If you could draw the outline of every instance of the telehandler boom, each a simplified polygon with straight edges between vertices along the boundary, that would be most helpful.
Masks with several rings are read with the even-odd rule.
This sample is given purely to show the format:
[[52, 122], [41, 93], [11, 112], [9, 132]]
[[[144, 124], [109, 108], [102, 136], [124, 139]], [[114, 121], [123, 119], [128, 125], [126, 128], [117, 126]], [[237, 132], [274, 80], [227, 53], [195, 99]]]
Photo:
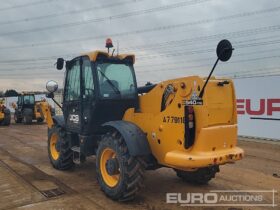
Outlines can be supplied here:
[[[77, 164], [84, 162], [88, 156], [95, 155], [97, 178], [99, 184], [106, 195], [115, 200], [132, 200], [143, 185], [144, 171], [165, 167], [173, 168], [179, 177], [185, 181], [200, 184], [205, 184], [212, 179], [219, 170], [219, 166], [228, 163], [232, 163], [242, 158], [244, 154], [243, 150], [237, 146], [237, 125], [236, 100], [233, 82], [229, 79], [218, 79], [211, 76], [218, 61], [226, 61], [230, 59], [233, 49], [229, 41], [223, 40], [217, 45], [217, 60], [211, 72], [207, 78], [195, 76], [186, 77], [164, 81], [157, 84], [151, 84], [141, 87], [137, 86], [134, 68], [135, 56], [130, 54], [118, 54], [110, 53], [110, 49], [113, 45], [111, 40], [107, 38], [106, 45], [108, 52], [96, 51], [85, 54], [66, 62], [66, 70], [62, 110], [64, 116], [51, 116], [50, 109], [43, 109], [47, 112], [48, 134], [48, 152], [50, 161], [54, 168], [61, 170], [66, 170]], [[46, 86], [49, 92], [48, 97], [53, 98], [54, 94], [58, 87], [57, 82], [49, 81]], [[57, 69], [62, 70], [65, 62], [61, 57], [57, 59]]]

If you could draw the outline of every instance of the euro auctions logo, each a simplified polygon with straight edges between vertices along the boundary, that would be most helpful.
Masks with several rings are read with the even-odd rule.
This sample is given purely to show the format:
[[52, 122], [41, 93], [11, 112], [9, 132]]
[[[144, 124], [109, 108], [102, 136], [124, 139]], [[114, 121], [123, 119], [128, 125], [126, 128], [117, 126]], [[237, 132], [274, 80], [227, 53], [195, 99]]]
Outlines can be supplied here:
[[166, 193], [166, 203], [171, 204], [180, 204], [180, 206], [227, 206], [252, 207], [256, 206], [263, 207], [276, 207], [275, 198], [275, 193], [278, 191], [272, 190], [213, 190], [206, 193]]
[[275, 114], [279, 114], [280, 112], [280, 99], [278, 98], [270, 98], [266, 99], [261, 99], [257, 100], [247, 99], [237, 99], [237, 112], [239, 115], [243, 115], [245, 114], [249, 115], [260, 116], [264, 115], [271, 116]]

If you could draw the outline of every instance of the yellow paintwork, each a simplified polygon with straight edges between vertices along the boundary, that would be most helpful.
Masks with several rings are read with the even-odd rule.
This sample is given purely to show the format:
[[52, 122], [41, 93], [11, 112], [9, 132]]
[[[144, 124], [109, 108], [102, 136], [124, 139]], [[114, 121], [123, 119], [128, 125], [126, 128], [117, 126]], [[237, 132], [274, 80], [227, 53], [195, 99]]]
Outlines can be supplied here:
[[113, 175], [109, 175], [106, 168], [106, 163], [109, 159], [117, 157], [115, 151], [109, 148], [105, 148], [102, 153], [101, 155], [100, 162], [100, 169], [102, 177], [105, 183], [110, 187], [114, 187], [118, 184], [120, 177], [120, 175], [119, 174]]
[[5, 100], [4, 98], [2, 99], [0, 99], [0, 121], [2, 121], [3, 120], [5, 116], [3, 112], [4, 108]]
[[[205, 91], [203, 98], [204, 102], [202, 106], [194, 106], [196, 128], [194, 145], [188, 149], [184, 149], [184, 122], [177, 119], [183, 119], [184, 115], [184, 109], [183, 100], [189, 99], [194, 91], [198, 94], [206, 80], [196, 76], [188, 77], [165, 81], [159, 84], [148, 93], [143, 95], [139, 96], [140, 107], [140, 111], [135, 112], [133, 108], [127, 110], [122, 120], [124, 120], [132, 122], [139, 126], [147, 135], [152, 153], [159, 163], [166, 166], [183, 170], [190, 170], [215, 164], [222, 164], [243, 158], [243, 150], [237, 147], [237, 117], [235, 103], [236, 98], [232, 81], [227, 85], [222, 86], [224, 87], [217, 86], [217, 82], [222, 81], [212, 77]], [[161, 103], [163, 92], [168, 84], [172, 84], [175, 89], [175, 97], [172, 93], [166, 104], [169, 104], [165, 110], [161, 112]], [[185, 88], [181, 88], [181, 83], [185, 83]], [[164, 123], [164, 116], [166, 120]]]
[[[111, 54], [106, 53], [108, 52], [100, 51], [92, 51], [94, 52], [89, 52], [82, 55], [87, 55], [90, 59], [90, 60], [95, 62], [98, 56], [98, 55], [102, 55], [108, 57], [108, 58], [113, 56], [111, 56]], [[113, 57], [122, 60], [128, 57], [131, 57], [133, 61], [134, 64], [135, 60], [135, 55], [131, 54], [120, 54], [118, 55], [114, 55]]]
[[0, 121], [4, 119], [4, 113], [0, 111]]
[[38, 107], [39, 108], [42, 110], [42, 113], [40, 113], [40, 117], [42, 117], [46, 122], [48, 126], [48, 128], [51, 128], [53, 125], [54, 124], [51, 113], [51, 107], [49, 103], [45, 101], [40, 101], [42, 102], [36, 102], [36, 104], [35, 111]]
[[54, 134], [52, 134], [51, 138], [49, 144], [50, 142], [49, 148], [50, 146], [50, 152], [53, 159], [56, 160], [59, 158], [59, 153], [56, 149], [56, 145], [58, 141], [58, 136], [55, 132]]

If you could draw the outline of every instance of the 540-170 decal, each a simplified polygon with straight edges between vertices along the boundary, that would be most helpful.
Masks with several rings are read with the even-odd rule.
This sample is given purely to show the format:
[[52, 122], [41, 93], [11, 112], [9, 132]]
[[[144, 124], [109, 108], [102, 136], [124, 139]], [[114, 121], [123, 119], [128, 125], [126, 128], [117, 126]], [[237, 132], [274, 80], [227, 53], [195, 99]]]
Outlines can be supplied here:
[[184, 123], [185, 121], [185, 117], [171, 116], [164, 116], [163, 118], [163, 122], [166, 123], [173, 123], [177, 124]]

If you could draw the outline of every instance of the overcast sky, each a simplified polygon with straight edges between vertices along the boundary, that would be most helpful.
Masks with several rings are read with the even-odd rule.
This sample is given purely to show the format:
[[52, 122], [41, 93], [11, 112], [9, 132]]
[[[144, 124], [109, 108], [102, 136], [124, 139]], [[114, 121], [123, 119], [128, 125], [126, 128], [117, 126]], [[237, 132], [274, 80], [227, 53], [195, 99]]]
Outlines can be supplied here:
[[207, 75], [215, 61], [216, 57], [215, 49], [218, 42], [222, 39], [230, 39], [235, 49], [232, 59], [228, 62], [219, 65], [214, 74], [221, 75], [245, 77], [276, 74], [280, 74], [280, 21], [280, 0], [152, 0], [110, 0], [106, 1], [88, 0], [9, 0], [0, 0], [0, 90], [14, 89], [18, 91], [29, 90], [44, 90], [46, 82], [52, 79], [58, 81], [60, 88], [63, 83], [64, 71], [58, 71], [53, 67], [57, 57], [63, 57], [69, 59], [82, 53], [99, 49], [104, 50], [105, 39], [111, 37], [115, 46], [119, 43], [119, 53], [134, 53], [136, 57], [135, 68], [139, 84], [143, 84], [148, 81], [155, 82], [173, 78], [191, 75]]

